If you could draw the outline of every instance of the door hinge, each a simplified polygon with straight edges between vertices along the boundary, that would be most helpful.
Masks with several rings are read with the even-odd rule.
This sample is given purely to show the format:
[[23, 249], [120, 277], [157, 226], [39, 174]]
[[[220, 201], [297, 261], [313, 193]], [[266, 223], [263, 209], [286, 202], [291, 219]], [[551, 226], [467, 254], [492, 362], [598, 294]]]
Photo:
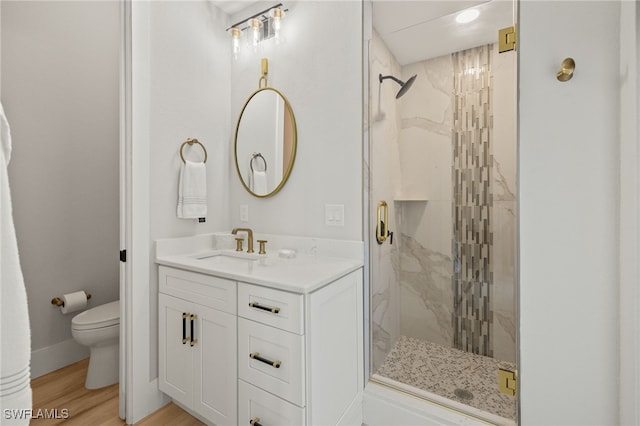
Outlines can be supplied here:
[[126, 250], [120, 250], [120, 261], [122, 262], [126, 262]]
[[517, 374], [515, 371], [507, 370], [500, 368], [498, 371], [499, 391], [507, 395], [515, 396], [517, 389]]
[[516, 44], [517, 40], [516, 27], [512, 26], [499, 30], [498, 39], [498, 50], [500, 54], [507, 51], [516, 50]]

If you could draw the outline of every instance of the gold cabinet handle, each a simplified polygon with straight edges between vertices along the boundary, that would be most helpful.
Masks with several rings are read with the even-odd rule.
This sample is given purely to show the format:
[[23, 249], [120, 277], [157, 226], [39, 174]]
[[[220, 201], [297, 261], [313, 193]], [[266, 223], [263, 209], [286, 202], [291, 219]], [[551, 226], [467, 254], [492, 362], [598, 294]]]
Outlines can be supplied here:
[[272, 361], [260, 356], [260, 352], [254, 352], [248, 355], [252, 359], [254, 359], [269, 365], [273, 367], [274, 368], [280, 368], [280, 367], [282, 363], [281, 361]]
[[188, 340], [186, 334], [186, 321], [189, 314], [185, 312], [183, 312], [182, 315], [182, 344], [186, 344]]
[[197, 315], [191, 314], [190, 317], [190, 330], [191, 334], [190, 339], [190, 346], [192, 347], [196, 345], [198, 341], [194, 337], [195, 333], [194, 332], [195, 327], [194, 323], [197, 318]]
[[253, 417], [249, 422], [250, 425], [253, 426], [263, 426], [258, 422], [260, 422], [260, 418], [258, 417]]
[[278, 314], [280, 312], [280, 308], [276, 307], [271, 307], [260, 305], [259, 303], [253, 302], [249, 302], [249, 307], [266, 311], [270, 312], [274, 314]]

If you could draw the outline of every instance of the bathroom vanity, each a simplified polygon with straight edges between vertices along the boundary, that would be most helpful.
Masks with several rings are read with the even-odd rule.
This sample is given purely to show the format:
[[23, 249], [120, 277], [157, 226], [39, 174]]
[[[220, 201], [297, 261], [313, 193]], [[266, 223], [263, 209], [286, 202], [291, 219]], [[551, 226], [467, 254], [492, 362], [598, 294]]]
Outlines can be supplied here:
[[[159, 388], [167, 395], [208, 422], [218, 425], [315, 425], [348, 424], [358, 407], [363, 387], [363, 288], [361, 243], [264, 235], [259, 237], [270, 242], [266, 254], [259, 255], [235, 251], [227, 234], [211, 234], [205, 236], [157, 241], [156, 250], [159, 284]], [[285, 247], [284, 257], [278, 254]]]

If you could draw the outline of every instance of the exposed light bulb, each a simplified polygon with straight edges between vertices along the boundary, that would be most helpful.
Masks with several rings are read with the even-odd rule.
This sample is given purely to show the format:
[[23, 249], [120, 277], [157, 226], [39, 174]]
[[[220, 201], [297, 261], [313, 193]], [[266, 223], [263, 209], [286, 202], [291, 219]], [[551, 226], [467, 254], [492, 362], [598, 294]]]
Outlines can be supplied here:
[[238, 59], [238, 54], [240, 50], [240, 39], [241, 31], [238, 27], [233, 27], [231, 30], [232, 42], [232, 49], [234, 57], [234, 59]]
[[272, 8], [269, 12], [270, 16], [272, 20], [272, 24], [275, 40], [276, 38], [276, 43], [280, 43], [281, 22], [285, 15], [284, 11], [278, 7], [276, 8]]
[[456, 22], [461, 23], [468, 23], [478, 18], [479, 14], [480, 14], [479, 10], [475, 9], [469, 9], [462, 12], [456, 16]]
[[262, 22], [257, 18], [252, 18], [247, 21], [247, 25], [249, 26], [251, 44], [253, 47], [254, 51], [256, 51], [261, 38], [261, 28]]

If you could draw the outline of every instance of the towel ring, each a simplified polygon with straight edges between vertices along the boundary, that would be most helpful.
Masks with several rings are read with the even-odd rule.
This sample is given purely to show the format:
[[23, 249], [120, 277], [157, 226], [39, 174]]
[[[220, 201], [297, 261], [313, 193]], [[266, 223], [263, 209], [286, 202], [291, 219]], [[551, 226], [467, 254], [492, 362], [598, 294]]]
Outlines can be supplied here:
[[262, 171], [266, 172], [267, 170], [267, 164], [265, 159], [262, 155], [261, 153], [254, 153], [250, 161], [250, 166], [252, 174], [254, 172], [253, 165], [253, 161], [258, 158], [261, 158], [263, 162], [264, 166], [264, 170]]
[[186, 141], [181, 144], [180, 149], [180, 158], [182, 159], [183, 163], [186, 163], [185, 159], [183, 155], [183, 149], [186, 144], [193, 145], [194, 143], [200, 145], [204, 153], [204, 158], [203, 163], [206, 163], [207, 159], [207, 153], [206, 149], [202, 143], [200, 142], [195, 138], [188, 138]]

